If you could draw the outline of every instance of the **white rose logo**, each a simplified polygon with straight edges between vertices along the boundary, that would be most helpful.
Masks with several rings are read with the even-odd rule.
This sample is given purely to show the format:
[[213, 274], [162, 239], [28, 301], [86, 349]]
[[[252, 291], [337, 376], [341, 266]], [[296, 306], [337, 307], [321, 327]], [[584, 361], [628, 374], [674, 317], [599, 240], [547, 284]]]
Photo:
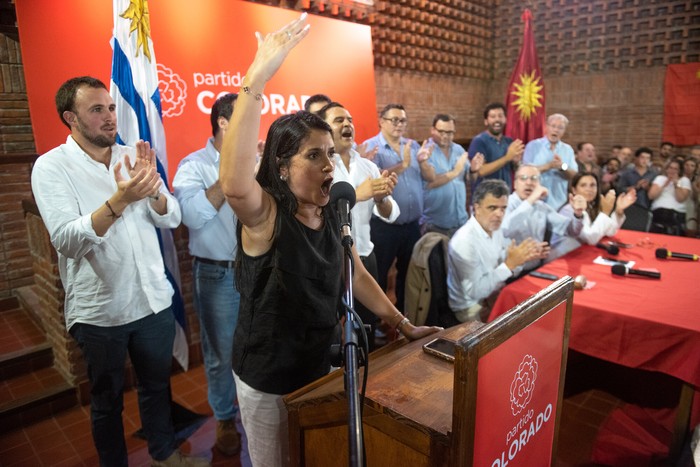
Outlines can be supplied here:
[[186, 103], [187, 91], [187, 87], [186, 83], [179, 75], [169, 68], [159, 63], [158, 62], [157, 68], [161, 101], [162, 113], [163, 117], [174, 117], [182, 114]]
[[511, 409], [514, 416], [518, 415], [531, 401], [537, 376], [538, 364], [535, 358], [530, 355], [525, 355], [515, 375], [510, 387], [510, 393]]

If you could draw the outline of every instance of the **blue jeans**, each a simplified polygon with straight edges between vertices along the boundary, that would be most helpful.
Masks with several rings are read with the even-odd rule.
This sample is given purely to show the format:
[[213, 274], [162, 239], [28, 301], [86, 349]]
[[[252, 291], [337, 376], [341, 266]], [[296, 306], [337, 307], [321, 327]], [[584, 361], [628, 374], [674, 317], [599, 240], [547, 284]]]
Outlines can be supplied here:
[[234, 268], [205, 263], [195, 259], [193, 267], [194, 289], [194, 302], [199, 318], [201, 339], [205, 368], [208, 384], [208, 399], [216, 420], [229, 420], [235, 417], [238, 410], [235, 405], [236, 395], [236, 386], [233, 378], [232, 363], [233, 335], [238, 320], [240, 296], [234, 285]]
[[121, 326], [102, 327], [81, 323], [74, 324], [69, 331], [76, 340], [87, 363], [88, 376], [91, 386], [91, 418], [93, 439], [99, 456], [101, 466], [128, 466], [128, 458], [122, 419], [125, 364], [128, 353], [137, 376], [138, 384], [137, 388], [139, 409], [143, 428], [147, 437], [149, 453], [154, 460], [164, 460], [172, 454], [176, 447], [170, 407], [170, 391], [169, 387], [175, 326], [172, 310], [168, 308], [160, 312]]

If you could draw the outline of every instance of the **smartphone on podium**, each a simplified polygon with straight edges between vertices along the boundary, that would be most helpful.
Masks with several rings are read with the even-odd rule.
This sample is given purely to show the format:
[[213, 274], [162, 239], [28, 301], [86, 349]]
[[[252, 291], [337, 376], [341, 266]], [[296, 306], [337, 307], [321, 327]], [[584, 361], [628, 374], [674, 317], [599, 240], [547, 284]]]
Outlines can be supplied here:
[[445, 338], [437, 338], [423, 345], [423, 350], [427, 353], [433, 356], [453, 363], [455, 359], [455, 348], [456, 342]]

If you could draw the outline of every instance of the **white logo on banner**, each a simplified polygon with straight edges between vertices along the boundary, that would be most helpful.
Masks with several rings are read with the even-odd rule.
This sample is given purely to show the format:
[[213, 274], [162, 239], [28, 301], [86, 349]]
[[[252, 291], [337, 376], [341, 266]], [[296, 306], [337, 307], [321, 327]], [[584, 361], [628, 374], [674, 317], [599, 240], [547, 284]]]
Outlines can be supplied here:
[[180, 116], [183, 112], [186, 105], [187, 91], [187, 84], [180, 76], [171, 69], [158, 62], [157, 69], [161, 99], [162, 117], [173, 117]]
[[511, 409], [514, 416], [518, 415], [531, 401], [535, 386], [535, 382], [537, 377], [538, 364], [536, 359], [530, 355], [525, 355], [519, 366], [518, 370], [515, 374], [510, 387], [510, 395]]

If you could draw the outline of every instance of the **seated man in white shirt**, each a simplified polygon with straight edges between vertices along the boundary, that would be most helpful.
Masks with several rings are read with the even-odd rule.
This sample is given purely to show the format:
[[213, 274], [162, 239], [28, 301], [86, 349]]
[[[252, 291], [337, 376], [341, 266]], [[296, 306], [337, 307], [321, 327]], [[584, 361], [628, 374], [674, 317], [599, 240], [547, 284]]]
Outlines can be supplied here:
[[[377, 264], [374, 252], [374, 246], [370, 238], [370, 220], [373, 213], [386, 223], [392, 223], [398, 218], [400, 211], [396, 201], [390, 196], [397, 181], [397, 175], [384, 170], [381, 174], [376, 164], [362, 157], [353, 147], [355, 135], [352, 114], [339, 103], [333, 102], [323, 107], [318, 113], [332, 128], [334, 144], [336, 153], [334, 157], [334, 182], [345, 181], [351, 184], [356, 190], [356, 203], [351, 211], [352, 233], [355, 246], [365, 267], [373, 277], [377, 278]], [[354, 301], [355, 308], [364, 323], [372, 326], [368, 337], [371, 351], [374, 347], [374, 337], [378, 318], [358, 301]]]
[[507, 240], [500, 229], [507, 207], [509, 191], [507, 185], [502, 180], [488, 179], [479, 184], [473, 195], [473, 216], [455, 234], [449, 242], [448, 261], [448, 286], [449, 304], [459, 322], [471, 320], [484, 320], [488, 313], [490, 300], [485, 300], [502, 288], [506, 280], [519, 272], [523, 264], [529, 261], [542, 258], [545, 253], [545, 244], [528, 237], [517, 246], [514, 241]]
[[[509, 197], [505, 215], [501, 228], [505, 237], [520, 242], [529, 237], [546, 243], [545, 250], [549, 251], [549, 242], [552, 233], [574, 237], [578, 236], [582, 227], [583, 212], [587, 205], [585, 199], [579, 195], [569, 197], [574, 209], [574, 217], [572, 218], [562, 215], [543, 201], [548, 196], [548, 189], [540, 183], [540, 173], [536, 166], [528, 165], [521, 165], [516, 172], [514, 183], [514, 191]], [[526, 263], [523, 267], [523, 271], [528, 271], [534, 269], [540, 265], [540, 261], [533, 260]]]

